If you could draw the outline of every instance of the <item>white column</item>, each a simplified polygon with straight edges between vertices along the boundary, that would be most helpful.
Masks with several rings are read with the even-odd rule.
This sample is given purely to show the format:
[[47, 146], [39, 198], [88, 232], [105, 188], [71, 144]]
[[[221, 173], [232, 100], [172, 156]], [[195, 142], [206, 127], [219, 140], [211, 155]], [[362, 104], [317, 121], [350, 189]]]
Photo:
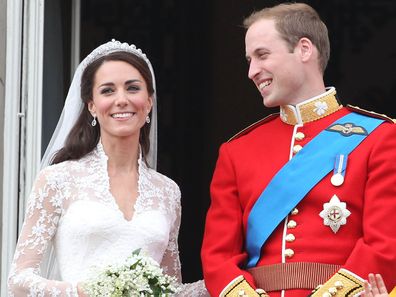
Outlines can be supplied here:
[[2, 239], [1, 292], [1, 296], [7, 296], [6, 287], [6, 281], [15, 247], [17, 234], [18, 187], [19, 147], [19, 135], [20, 120], [24, 118], [20, 111], [21, 64], [22, 50], [22, 22], [23, 0], [8, 0], [7, 5], [6, 53], [5, 107], [4, 128], [3, 188]]
[[71, 24], [72, 28], [71, 33], [72, 31], [71, 42], [71, 81], [72, 79], [75, 71], [80, 62], [80, 35], [81, 13], [81, 0], [72, 0], [72, 20]]
[[1, 292], [1, 296], [7, 296], [6, 287], [6, 281], [15, 247], [17, 236], [23, 220], [27, 193], [29, 193], [38, 170], [41, 156], [42, 95], [43, 44], [44, 6], [44, 0], [8, 0], [7, 5], [7, 37], [5, 104], [4, 135], [4, 166], [2, 243]]
[[[25, 153], [21, 158], [21, 174], [20, 213], [24, 214], [25, 207], [27, 196], [30, 192], [40, 166], [41, 156], [42, 108], [43, 67], [44, 18], [44, 0], [35, 0], [33, 1], [25, 1], [25, 9], [24, 46], [23, 50], [24, 54], [23, 69], [22, 80], [23, 78], [22, 89], [22, 108], [25, 108], [26, 117], [24, 130], [25, 134], [21, 142], [21, 147]], [[23, 220], [23, 216], [19, 216], [19, 220], [20, 226]]]

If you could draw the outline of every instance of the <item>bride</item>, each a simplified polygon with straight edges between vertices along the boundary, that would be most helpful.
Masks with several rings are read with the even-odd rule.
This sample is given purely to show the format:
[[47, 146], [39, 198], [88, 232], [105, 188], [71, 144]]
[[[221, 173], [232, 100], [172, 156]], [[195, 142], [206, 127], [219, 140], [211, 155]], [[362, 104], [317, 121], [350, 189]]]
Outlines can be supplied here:
[[[178, 186], [170, 179], [155, 171], [156, 161], [156, 98], [154, 74], [150, 62], [142, 51], [134, 46], [113, 40], [98, 47], [82, 61], [75, 73], [60, 120], [43, 159], [43, 168], [39, 173], [28, 201], [25, 219], [17, 245], [9, 277], [9, 296], [85, 296], [83, 285], [92, 268], [113, 263], [125, 259], [135, 250], [139, 248], [158, 262], [165, 272], [181, 281], [181, 271], [177, 241], [180, 222], [180, 192]], [[179, 296], [208, 296], [202, 280], [191, 284], [185, 284]], [[58, 278], [51, 277], [57, 271]]]

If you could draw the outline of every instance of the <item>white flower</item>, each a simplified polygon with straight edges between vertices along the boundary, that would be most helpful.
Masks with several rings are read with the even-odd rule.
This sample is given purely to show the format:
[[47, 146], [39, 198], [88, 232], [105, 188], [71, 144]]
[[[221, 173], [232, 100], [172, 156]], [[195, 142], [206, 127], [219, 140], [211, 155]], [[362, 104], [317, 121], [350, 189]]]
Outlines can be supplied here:
[[318, 115], [322, 115], [327, 111], [328, 107], [327, 103], [325, 102], [317, 101], [319, 102], [315, 102], [315, 107], [313, 111]]
[[37, 222], [35, 226], [32, 227], [32, 234], [36, 236], [37, 237], [39, 237], [43, 236], [43, 235], [46, 231], [46, 227], [45, 225], [40, 223], [41, 222]]
[[61, 296], [61, 291], [57, 288], [53, 287], [50, 292], [50, 296], [53, 297], [57, 297]]
[[163, 297], [170, 296], [180, 291], [176, 284], [177, 282], [176, 278], [164, 274], [158, 263], [151, 258], [140, 253], [140, 250], [136, 250], [122, 263], [109, 265], [101, 269], [92, 270], [93, 274], [84, 285], [85, 292], [91, 297], [117, 297], [130, 296], [134, 297], [145, 296]]
[[53, 207], [56, 208], [60, 208], [62, 205], [63, 201], [63, 197], [61, 195], [57, 194], [56, 194], [52, 197], [51, 197], [50, 201]]

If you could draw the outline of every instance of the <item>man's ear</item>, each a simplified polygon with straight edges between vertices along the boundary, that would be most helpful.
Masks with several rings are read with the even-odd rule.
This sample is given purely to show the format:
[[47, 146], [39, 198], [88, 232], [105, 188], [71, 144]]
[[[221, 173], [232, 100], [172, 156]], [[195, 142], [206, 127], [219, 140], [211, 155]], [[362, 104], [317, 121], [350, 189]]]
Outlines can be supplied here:
[[305, 62], [309, 61], [312, 58], [314, 50], [314, 46], [311, 41], [311, 40], [305, 37], [304, 37], [300, 39], [297, 46], [299, 50], [300, 56], [302, 61]]

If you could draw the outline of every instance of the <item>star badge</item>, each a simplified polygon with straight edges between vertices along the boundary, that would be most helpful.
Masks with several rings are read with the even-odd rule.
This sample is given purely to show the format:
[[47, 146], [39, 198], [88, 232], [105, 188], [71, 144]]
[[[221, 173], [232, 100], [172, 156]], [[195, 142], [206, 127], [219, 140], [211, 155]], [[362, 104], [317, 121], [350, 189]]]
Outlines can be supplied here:
[[337, 196], [334, 194], [329, 203], [324, 203], [323, 208], [319, 215], [323, 218], [324, 224], [325, 225], [330, 227], [334, 233], [337, 233], [341, 225], [345, 225], [347, 221], [347, 217], [349, 217], [351, 213], [346, 207], [346, 202], [341, 202]]

